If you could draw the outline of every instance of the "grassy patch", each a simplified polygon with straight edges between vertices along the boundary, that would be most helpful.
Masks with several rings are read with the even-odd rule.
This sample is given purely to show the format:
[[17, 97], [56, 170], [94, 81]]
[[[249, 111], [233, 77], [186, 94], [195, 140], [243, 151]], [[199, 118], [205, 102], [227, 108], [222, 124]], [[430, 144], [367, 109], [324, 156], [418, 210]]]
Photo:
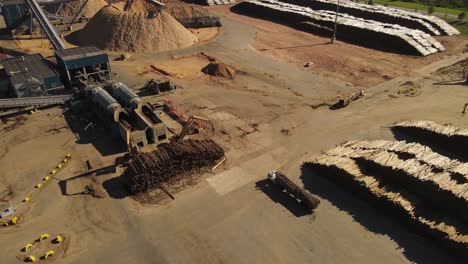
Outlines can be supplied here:
[[468, 22], [466, 21], [461, 22], [459, 21], [448, 21], [449, 25], [450, 24], [459, 30], [463, 36], [468, 37]]
[[[427, 11], [428, 7], [425, 5], [419, 3], [409, 2], [398, 1], [378, 0], [374, 0], [375, 3], [382, 4], [388, 4], [388, 6], [394, 6], [407, 8]], [[450, 14], [459, 16], [458, 15], [463, 11], [467, 11], [465, 10], [455, 9], [438, 7], [434, 7], [435, 12], [440, 13]]]

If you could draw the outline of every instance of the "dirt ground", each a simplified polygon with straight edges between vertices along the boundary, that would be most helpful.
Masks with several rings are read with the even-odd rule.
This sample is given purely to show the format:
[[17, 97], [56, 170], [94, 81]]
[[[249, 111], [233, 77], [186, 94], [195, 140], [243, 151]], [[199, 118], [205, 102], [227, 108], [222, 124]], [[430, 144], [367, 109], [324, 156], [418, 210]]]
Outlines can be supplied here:
[[340, 79], [358, 86], [369, 87], [403, 74], [412, 75], [412, 70], [438, 60], [445, 56], [462, 52], [468, 46], [468, 39], [461, 37], [436, 37], [436, 39], [446, 47], [448, 51], [425, 58], [414, 56], [403, 56], [369, 49], [337, 41], [334, 45], [329, 44], [330, 39], [304, 32], [279, 24], [264, 20], [241, 15], [230, 12], [229, 8], [219, 6], [208, 9], [213, 13], [224, 16], [237, 21], [254, 25], [257, 31], [254, 40], [250, 45], [257, 50], [286, 62], [293, 63], [302, 68], [308, 62], [314, 63], [308, 70], [321, 73], [326, 76]]
[[[129, 196], [119, 179], [126, 150], [115, 140], [108, 137], [105, 129], [78, 130], [75, 124], [88, 125], [59, 107], [49, 108], [36, 113], [0, 113], [0, 194], [13, 202], [22, 217], [16, 226], [0, 227], [1, 263], [21, 263], [16, 257], [31, 239], [44, 233], [65, 234], [68, 242], [66, 249], [46, 263], [415, 263], [461, 263], [459, 259], [437, 246], [429, 239], [418, 236], [387, 214], [324, 180], [305, 184], [309, 172], [300, 170], [304, 158], [345, 140], [358, 139], [394, 139], [387, 126], [395, 122], [410, 119], [432, 120], [468, 128], [467, 117], [460, 114], [466, 99], [466, 86], [460, 84], [446, 85], [440, 82], [440, 70], [468, 57], [462, 50], [468, 41], [459, 37], [443, 38], [449, 51], [424, 58], [385, 53], [339, 42], [331, 45], [277, 49], [283, 47], [294, 47], [312, 43], [324, 43], [325, 39], [272, 23], [228, 13], [229, 6], [208, 9], [222, 16], [223, 30], [203, 44], [181, 50], [154, 54], [133, 54], [129, 61], [114, 61], [118, 54], [111, 54], [111, 65], [117, 79], [138, 90], [148, 79], [160, 76], [149, 67], [155, 65], [170, 72], [170, 78], [184, 88], [161, 96], [148, 96], [143, 99], [153, 103], [165, 99], [171, 99], [182, 112], [206, 117], [213, 121], [216, 131], [212, 137], [225, 149], [227, 161], [212, 173], [205, 173], [199, 183], [175, 194], [175, 200], [162, 203], [141, 203]], [[304, 210], [289, 197], [279, 192], [261, 188], [269, 170], [282, 170], [294, 181], [319, 197], [322, 201], [315, 215], [304, 215]], [[198, 53], [202, 52], [232, 66], [240, 72], [232, 80], [203, 75], [200, 68], [209, 61]], [[330, 102], [360, 87], [367, 87], [363, 98], [340, 110], [312, 106], [321, 102]], [[39, 190], [33, 188], [69, 152], [73, 158]], [[84, 188], [92, 182], [100, 183], [108, 194], [107, 198], [93, 198]], [[16, 44], [10, 40], [0, 40], [0, 46], [14, 49]], [[311, 69], [304, 69], [301, 64], [310, 61], [315, 64]], [[22, 199], [32, 193], [32, 199], [27, 203], [21, 203]], [[87, 160], [93, 168], [87, 169]]]

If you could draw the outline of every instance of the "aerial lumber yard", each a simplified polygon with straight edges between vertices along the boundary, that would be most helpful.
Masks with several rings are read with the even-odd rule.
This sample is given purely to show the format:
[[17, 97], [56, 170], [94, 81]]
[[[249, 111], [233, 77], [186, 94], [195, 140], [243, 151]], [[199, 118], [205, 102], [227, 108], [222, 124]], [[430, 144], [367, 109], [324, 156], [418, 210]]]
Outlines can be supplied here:
[[0, 248], [0, 263], [251, 263], [463, 263], [468, 256], [468, 153], [468, 85], [468, 42], [465, 31], [446, 17], [357, 1], [305, 0], [0, 0]]

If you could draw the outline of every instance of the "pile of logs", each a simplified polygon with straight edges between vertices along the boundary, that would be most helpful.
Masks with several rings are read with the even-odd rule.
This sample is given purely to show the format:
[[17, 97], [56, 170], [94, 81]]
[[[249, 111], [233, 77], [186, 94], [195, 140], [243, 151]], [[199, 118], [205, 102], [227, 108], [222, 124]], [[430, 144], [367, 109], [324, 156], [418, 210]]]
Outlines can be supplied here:
[[[435, 152], [430, 148], [424, 145], [402, 141], [373, 140], [371, 141], [348, 141], [324, 151], [321, 155], [315, 155], [306, 161], [305, 165], [313, 168], [320, 175], [328, 178], [344, 188], [360, 195], [365, 199], [394, 214], [410, 226], [413, 230], [417, 230], [436, 239], [442, 245], [455, 250], [466, 257], [468, 245], [468, 235], [466, 222], [468, 218], [468, 163], [454, 160]], [[444, 130], [446, 134], [456, 134], [453, 129]], [[441, 132], [441, 128], [433, 129]]]
[[[340, 13], [337, 21], [339, 29], [337, 32], [337, 38], [352, 43], [373, 48], [408, 54], [418, 54], [424, 56], [446, 50], [443, 46], [429, 34], [418, 29], [407, 28], [398, 24], [385, 23], [373, 20], [357, 17], [344, 13]], [[311, 31], [317, 31], [324, 32], [323, 28], [333, 29], [335, 20], [335, 12], [327, 10], [317, 10], [307, 7], [288, 3], [278, 0], [250, 0], [241, 3], [232, 8], [233, 11], [253, 16], [271, 20], [303, 29], [311, 27]], [[313, 29], [314, 26], [320, 27], [317, 30]], [[434, 35], [438, 32], [433, 31]]]
[[134, 194], [157, 188], [164, 188], [179, 181], [181, 178], [189, 176], [207, 166], [215, 165], [217, 161], [224, 156], [224, 151], [217, 143], [212, 140], [184, 140], [177, 142], [173, 142], [159, 145], [156, 151], [145, 153], [140, 153], [129, 161], [123, 174], [124, 181], [131, 193]]
[[408, 121], [405, 121], [394, 124], [393, 127], [399, 127], [418, 128], [424, 130], [430, 131], [437, 134], [443, 135], [448, 137], [455, 136], [460, 136], [467, 137], [468, 139], [468, 129], [458, 128], [453, 126], [447, 125], [442, 125], [432, 121], [416, 120], [412, 120]]
[[447, 157], [433, 151], [430, 147], [416, 143], [410, 143], [403, 141], [373, 140], [369, 141], [349, 141], [342, 144], [343, 147], [350, 147], [354, 149], [380, 149], [404, 155], [408, 155], [416, 159], [421, 162], [440, 170], [446, 171], [451, 173], [453, 178], [459, 178], [460, 183], [468, 182], [468, 163], [458, 161]]
[[466, 151], [468, 147], [468, 129], [459, 128], [448, 125], [442, 125], [432, 121], [411, 120], [397, 123], [393, 125], [392, 130], [403, 133], [411, 137], [435, 146], [448, 153], [453, 154], [458, 158], [468, 162], [468, 155]]
[[[354, 17], [368, 20], [372, 20], [384, 23], [395, 24], [411, 29], [416, 29], [432, 35], [453, 35], [460, 34], [460, 32], [452, 26], [443, 20], [437, 17], [399, 9], [377, 5], [371, 5], [349, 1], [341, 1], [339, 9], [340, 13], [344, 13]], [[280, 0], [283, 2], [311, 8], [315, 10], [321, 10], [336, 11], [336, 0]]]
[[457, 253], [466, 256], [468, 244], [468, 235], [466, 232], [466, 224], [455, 217], [439, 210], [435, 210], [423, 200], [408, 191], [402, 186], [394, 185], [383, 182], [374, 174], [364, 173], [356, 160], [346, 157], [322, 155], [312, 157], [304, 164], [317, 171], [319, 175], [323, 175], [343, 188], [352, 191], [373, 204], [381, 208], [387, 213], [391, 213], [409, 226], [412, 230], [431, 237], [442, 246], [446, 247], [453, 250]]

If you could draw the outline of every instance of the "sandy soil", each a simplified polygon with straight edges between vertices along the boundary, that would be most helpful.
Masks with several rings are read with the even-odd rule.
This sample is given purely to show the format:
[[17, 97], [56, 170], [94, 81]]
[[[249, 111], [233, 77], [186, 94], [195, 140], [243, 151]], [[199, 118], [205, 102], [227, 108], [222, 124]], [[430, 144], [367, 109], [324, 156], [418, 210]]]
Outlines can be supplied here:
[[338, 41], [334, 45], [330, 45], [328, 38], [320, 37], [306, 32], [302, 32], [283, 25], [264, 20], [241, 15], [230, 12], [230, 6], [209, 7], [210, 12], [241, 22], [255, 26], [257, 30], [255, 38], [252, 43], [252, 47], [264, 53], [284, 61], [296, 64], [300, 68], [310, 61], [314, 65], [307, 69], [328, 76], [340, 79], [358, 86], [369, 87], [403, 74], [412, 75], [412, 70], [438, 60], [446, 56], [459, 53], [465, 49], [468, 44], [468, 39], [460, 37], [435, 37], [446, 47], [447, 51], [426, 58], [415, 56], [403, 56], [369, 49]]
[[[416, 58], [379, 52], [341, 43], [335, 46], [343, 47], [347, 52], [328, 46], [330, 59], [342, 62], [345, 54], [354, 60], [352, 64], [324, 64], [320, 74], [305, 69], [284, 61], [280, 56], [253, 49], [258, 44], [263, 28], [276, 26], [289, 42], [278, 43], [290, 47], [317, 37], [298, 32], [273, 24], [226, 14], [226, 7], [210, 9], [233, 17], [223, 20], [224, 33], [211, 42], [175, 52], [135, 55], [127, 62], [111, 61], [117, 79], [137, 89], [157, 73], [142, 70], [151, 64], [164, 66], [176, 75], [173, 80], [185, 88], [162, 96], [145, 97], [150, 103], [170, 98], [182, 112], [207, 117], [213, 121], [217, 133], [211, 136], [226, 149], [227, 162], [214, 172], [203, 175], [200, 183], [176, 194], [176, 199], [162, 204], [142, 204], [129, 196], [119, 180], [125, 150], [100, 127], [83, 131], [88, 122], [54, 107], [34, 114], [0, 113], [0, 193], [20, 206], [21, 219], [17, 226], [0, 228], [1, 263], [16, 263], [19, 250], [34, 237], [44, 233], [65, 233], [70, 243], [62, 255], [46, 262], [67, 263], [418, 263], [459, 263], [463, 261], [438, 247], [430, 240], [416, 235], [397, 220], [326, 181], [309, 182], [309, 172], [300, 170], [303, 158], [345, 140], [356, 139], [394, 139], [393, 134], [385, 127], [395, 122], [408, 119], [427, 119], [467, 128], [468, 122], [460, 113], [466, 101], [466, 85], [440, 85], [437, 70], [454, 64], [468, 56], [457, 51], [459, 38], [447, 39], [455, 46], [454, 51], [426, 58]], [[315, 215], [304, 215], [304, 210], [289, 197], [277, 191], [266, 191], [261, 188], [268, 171], [281, 169], [294, 181], [321, 198], [321, 204]], [[198, 75], [204, 60], [192, 55], [203, 51], [244, 72], [229, 80]], [[356, 88], [345, 83], [358, 80], [368, 85], [380, 83], [367, 89], [363, 98], [340, 110], [331, 110], [326, 107], [314, 109], [310, 106], [327, 98], [331, 100]], [[33, 188], [67, 152], [73, 159], [40, 190]], [[108, 194], [108, 198], [93, 198], [83, 190], [90, 181], [93, 174]], [[365, 77], [346, 80], [354, 68]], [[322, 48], [311, 47], [302, 51], [306, 57], [312, 51], [317, 55]], [[27, 205], [19, 202], [33, 190], [34, 196]], [[379, 77], [384, 70], [394, 74], [391, 80]], [[342, 76], [331, 74], [336, 70], [343, 72]], [[90, 172], [87, 168], [86, 160], [93, 166]], [[291, 132], [287, 135], [282, 132], [283, 128]], [[419, 91], [411, 97], [412, 89]], [[399, 70], [398, 64], [408, 67]], [[410, 62], [419, 64], [411, 68]], [[359, 69], [370, 68], [364, 73]]]

